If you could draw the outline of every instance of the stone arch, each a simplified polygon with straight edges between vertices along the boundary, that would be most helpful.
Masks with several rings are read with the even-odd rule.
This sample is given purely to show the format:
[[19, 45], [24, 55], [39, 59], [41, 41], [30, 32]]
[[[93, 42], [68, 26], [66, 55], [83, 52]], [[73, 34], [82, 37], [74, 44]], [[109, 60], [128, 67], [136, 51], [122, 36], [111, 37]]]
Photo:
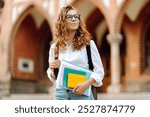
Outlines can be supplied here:
[[99, 47], [101, 46], [102, 38], [102, 36], [105, 32], [107, 28], [106, 22], [103, 15], [99, 10], [98, 8], [95, 8], [89, 15], [86, 20], [87, 29], [89, 30], [95, 40], [95, 41]]
[[[150, 3], [147, 3], [147, 0], [143, 1], [138, 0], [136, 1], [133, 1], [129, 4], [123, 21], [123, 25], [122, 28], [123, 28], [125, 32], [127, 45], [127, 49], [126, 51], [127, 53], [126, 58], [127, 62], [125, 72], [126, 70], [126, 82], [129, 84], [126, 84], [126, 91], [139, 91], [143, 90], [144, 91], [141, 87], [143, 86], [146, 87], [145, 83], [145, 79], [149, 79], [149, 75], [145, 74], [145, 62], [144, 64], [145, 54], [144, 50], [145, 48], [144, 44], [145, 42], [145, 34], [148, 29], [149, 23], [150, 12], [149, 8]], [[132, 87], [136, 86], [136, 85], [140, 86], [138, 88], [132, 89]], [[135, 80], [139, 81], [141, 79], [140, 83], [135, 83]], [[138, 3], [137, 5], [137, 2], [139, 1], [140, 2], [145, 2], [141, 4]], [[134, 62], [133, 66], [130, 65]], [[137, 77], [139, 78], [135, 79], [133, 78]], [[137, 50], [137, 53], [133, 53], [136, 52]], [[135, 63], [135, 67], [134, 65]], [[137, 9], [134, 9], [135, 8]]]
[[[106, 10], [105, 6], [104, 6], [102, 1], [96, 0], [86, 0], [84, 1], [89, 1], [90, 2], [98, 8], [99, 8], [103, 15], [105, 15], [106, 11]], [[76, 5], [78, 1], [79, 2], [81, 0], [73, 0], [71, 3], [72, 5]]]
[[[116, 19], [117, 21], [115, 29], [116, 32], [120, 32], [121, 31], [121, 27], [125, 14], [126, 16], [126, 11], [129, 6], [134, 2], [138, 2], [135, 0], [124, 0], [121, 5], [121, 7], [119, 11]], [[136, 15], [137, 13], [137, 17], [139, 15], [141, 10], [142, 10], [142, 8], [145, 7], [146, 3], [147, 5], [148, 0], [144, 0], [146, 1], [141, 1], [143, 2], [143, 6], [140, 6], [142, 7], [137, 11]]]
[[132, 0], [123, 0], [122, 5], [121, 3], [121, 7], [119, 11], [117, 16], [115, 17], [117, 17], [116, 20], [115, 32], [119, 33], [121, 31], [121, 27], [125, 13], [127, 7], [128, 7]]
[[140, 32], [140, 72], [143, 74], [148, 74], [149, 76], [150, 69], [147, 62], [148, 62], [147, 59], [149, 51], [146, 47], [148, 46], [146, 45], [150, 43], [146, 42], [150, 40], [147, 40], [149, 36], [150, 28], [150, 21], [149, 23], [150, 19], [150, 9], [149, 11], [150, 2], [148, 2], [144, 7], [139, 13], [139, 14], [138, 18], [142, 17], [143, 19], [141, 21], [142, 24]]
[[[52, 29], [53, 31], [51, 21], [49, 17], [48, 18], [49, 15], [48, 14], [42, 7], [32, 3], [28, 5], [25, 10], [21, 13], [19, 14], [21, 15], [18, 15], [15, 22], [12, 26], [10, 33], [9, 40], [10, 40], [8, 45], [9, 45], [10, 48], [11, 46], [11, 44], [14, 40], [14, 37], [21, 23], [28, 14], [34, 9], [35, 9], [45, 18], [48, 23], [49, 26], [52, 32]], [[9, 50], [9, 54], [10, 56], [10, 52], [11, 48]], [[10, 63], [10, 58], [9, 61]], [[10, 69], [10, 66], [9, 67]]]
[[[30, 5], [29, 3], [27, 7], [26, 5], [26, 8], [21, 12], [23, 13], [20, 13], [17, 17], [15, 22], [12, 26], [12, 30], [14, 31], [15, 34], [15, 32], [18, 28], [23, 19], [34, 9], [35, 9], [45, 18], [52, 30], [53, 30], [52, 26], [53, 27], [51, 22], [52, 22], [47, 11], [43, 8], [41, 8], [43, 7], [36, 4], [30, 3]], [[13, 36], [12, 31], [9, 32], [11, 32], [10, 36], [12, 36], [12, 34]]]
[[[29, 88], [34, 88], [29, 91], [29, 93], [36, 93], [36, 91], [39, 91], [46, 92], [41, 90], [47, 90], [45, 91], [48, 92], [48, 87], [46, 87], [51, 83], [48, 81], [43, 82], [43, 81], [38, 84], [34, 82], [38, 82], [41, 80], [48, 80], [46, 73], [46, 69], [44, 64], [44, 60], [48, 63], [47, 57], [48, 58], [47, 54], [49, 50], [49, 43], [52, 39], [52, 30], [49, 17], [47, 16], [49, 16], [44, 9], [39, 6], [32, 4], [26, 7], [26, 8], [17, 18], [12, 28], [10, 36], [9, 47], [10, 45], [9, 54], [9, 66], [10, 72], [13, 78], [17, 79], [17, 84], [18, 82], [18, 80], [30, 80], [32, 80], [26, 83], [33, 86]], [[15, 37], [19, 34], [18, 32], [22, 26], [22, 25], [25, 26], [25, 23], [29, 23], [30, 27], [27, 26], [27, 31], [31, 33], [28, 29], [34, 29], [31, 31], [37, 32], [38, 36], [38, 37], [35, 42], [34, 39], [33, 41], [35, 34], [30, 36], [32, 36], [31, 40], [27, 38], [23, 38], [26, 39], [28, 39], [23, 41], [29, 42], [30, 46], [27, 48], [31, 48], [32, 51], [28, 51], [31, 55], [35, 53], [37, 53], [31, 57], [31, 56], [24, 53], [27, 51], [23, 50], [23, 57], [22, 61], [25, 57], [25, 61], [27, 61], [28, 59], [28, 65], [26, 65], [26, 62], [25, 62], [25, 66], [32, 66], [31, 65], [31, 61], [33, 66], [34, 72], [30, 73], [25, 73], [24, 71], [20, 73], [17, 71], [15, 65], [18, 67], [19, 63], [17, 62], [21, 59], [20, 58], [21, 53], [18, 58], [15, 57], [16, 53], [18, 53], [16, 48], [18, 48], [19, 47], [15, 46], [17, 42], [21, 42], [20, 41], [16, 41], [16, 39], [19, 40], [21, 39]], [[34, 21], [34, 16], [30, 15], [35, 11], [42, 17], [42, 21], [38, 27], [37, 29], [36, 25], [37, 27], [36, 21]], [[11, 84], [12, 86], [12, 87], [16, 85], [16, 81], [15, 79], [15, 83]], [[31, 47], [31, 42], [32, 44], [33, 42], [34, 47]], [[22, 81], [18, 83], [22, 84], [23, 83], [24, 85], [24, 81], [22, 82]], [[46, 53], [46, 57], [42, 57], [44, 56], [44, 52]], [[38, 58], [36, 59], [35, 60], [35, 55]], [[43, 86], [36, 86], [38, 85], [45, 85]], [[45, 84], [46, 82], [49, 83], [49, 84]], [[28, 93], [28, 91], [24, 91], [27, 93]], [[44, 34], [42, 37], [42, 33]], [[35, 87], [39, 87], [38, 89]], [[23, 43], [20, 44], [24, 45]], [[42, 79], [40, 78], [43, 77]], [[31, 22], [31, 26], [30, 24]], [[46, 37], [45, 35], [46, 33]], [[43, 36], [43, 40], [42, 38]], [[38, 62], [38, 66], [37, 64]]]
[[[149, 25], [149, 20], [150, 16], [149, 12], [148, 8], [149, 9], [150, 2], [148, 0], [142, 1], [140, 1], [144, 3], [141, 5], [142, 4], [138, 4], [141, 6], [132, 13], [137, 15], [133, 18], [130, 17], [129, 14], [126, 13], [127, 14], [123, 13], [125, 16], [124, 20], [123, 21], [123, 28], [128, 27], [128, 28], [125, 29], [126, 31], [125, 31], [127, 36], [128, 38], [127, 37], [128, 41], [127, 39], [128, 43], [128, 47], [130, 45], [129, 42], [129, 38], [131, 38], [127, 35], [129, 35], [128, 33], [131, 31], [127, 31], [128, 29], [129, 28], [134, 27], [134, 25], [138, 24], [138, 27], [135, 28], [138, 28], [139, 32], [138, 35], [136, 34], [137, 35], [136, 38], [138, 38], [139, 47], [140, 49], [139, 48], [140, 52], [139, 50], [140, 53], [137, 53], [140, 55], [138, 55], [140, 60], [138, 61], [140, 61], [139, 65], [140, 63], [139, 68], [139, 75], [140, 73], [142, 74], [144, 73], [145, 67], [144, 58], [145, 60], [145, 54], [144, 50], [145, 52], [144, 45], [145, 41], [144, 37], [145, 39], [145, 34], [148, 29], [148, 28], [150, 24]], [[126, 8], [129, 7], [133, 9], [132, 6], [133, 2], [135, 2], [134, 5], [135, 3], [136, 5], [136, 1], [133, 0], [132, 3], [130, 0], [128, 4], [127, 2], [128, 6]], [[127, 23], [126, 22], [130, 23], [130, 26], [127, 26]], [[136, 23], [139, 22], [141, 23]], [[125, 13], [125, 9], [124, 10]], [[121, 25], [120, 26], [121, 28]]]

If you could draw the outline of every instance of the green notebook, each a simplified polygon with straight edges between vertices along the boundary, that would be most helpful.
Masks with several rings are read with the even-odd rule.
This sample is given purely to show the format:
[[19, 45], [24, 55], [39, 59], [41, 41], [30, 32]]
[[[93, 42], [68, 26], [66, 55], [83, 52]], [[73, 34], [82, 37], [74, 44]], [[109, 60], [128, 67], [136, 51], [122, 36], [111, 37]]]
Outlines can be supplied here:
[[[88, 72], [77, 70], [72, 69], [68, 68], [64, 68], [64, 72], [63, 81], [63, 87], [68, 89], [67, 85], [68, 86], [67, 82], [68, 84], [68, 74], [71, 73], [75, 74], [86, 75], [86, 80], [89, 80], [90, 78], [90, 73]], [[89, 87], [88, 87], [84, 93], [84, 95], [90, 96], [91, 92], [90, 94], [91, 90], [91, 86]]]

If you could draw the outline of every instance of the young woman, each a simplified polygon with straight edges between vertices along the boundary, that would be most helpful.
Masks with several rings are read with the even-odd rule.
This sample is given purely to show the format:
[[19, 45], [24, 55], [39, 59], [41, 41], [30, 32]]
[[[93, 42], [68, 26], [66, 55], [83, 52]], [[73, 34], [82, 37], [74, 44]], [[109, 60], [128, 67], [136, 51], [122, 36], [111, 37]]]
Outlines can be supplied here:
[[[92, 100], [93, 98], [92, 94], [91, 92], [91, 96], [87, 96], [83, 95], [83, 94], [87, 88], [91, 85], [98, 87], [98, 86], [102, 86], [102, 82], [104, 74], [104, 71], [100, 56], [96, 46], [93, 40], [91, 40], [91, 36], [87, 30], [86, 31], [85, 25], [81, 19], [80, 16], [75, 8], [70, 5], [67, 6], [62, 8], [58, 16], [55, 27], [55, 36], [53, 44], [51, 46], [49, 53], [49, 68], [47, 72], [50, 79], [53, 83], [54, 81], [59, 79], [56, 79], [54, 73], [54, 69], [60, 67], [61, 61], [63, 59], [70, 62], [82, 67], [89, 68], [87, 54], [86, 49], [86, 45], [90, 45], [92, 62], [94, 67], [93, 72], [90, 77], [90, 79], [82, 83], [80, 83], [72, 90], [65, 89], [60, 86], [59, 87], [57, 83], [54, 95], [54, 99], [61, 100]], [[58, 56], [58, 59], [55, 59], [56, 56]]]

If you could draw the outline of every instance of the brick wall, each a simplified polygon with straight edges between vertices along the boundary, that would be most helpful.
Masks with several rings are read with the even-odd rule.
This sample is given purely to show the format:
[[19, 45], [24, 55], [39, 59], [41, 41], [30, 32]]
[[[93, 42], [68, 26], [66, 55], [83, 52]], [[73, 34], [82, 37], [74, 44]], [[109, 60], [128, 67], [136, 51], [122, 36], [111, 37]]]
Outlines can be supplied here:
[[[138, 17], [136, 21], [130, 21], [127, 17], [125, 18], [123, 26], [126, 34], [127, 49], [126, 62], [126, 74], [125, 79], [126, 77], [126, 91], [131, 92], [148, 91], [150, 91], [150, 73], [146, 74], [143, 72], [144, 68], [145, 55], [144, 50], [145, 46], [144, 43], [146, 43], [144, 37], [145, 39], [145, 35], [144, 35], [146, 30], [143, 30], [144, 25], [149, 25], [145, 22], [145, 18], [146, 20], [148, 15], [149, 13], [150, 14], [150, 9], [148, 10], [143, 10], [139, 16]], [[146, 7], [145, 9], [147, 9]]]

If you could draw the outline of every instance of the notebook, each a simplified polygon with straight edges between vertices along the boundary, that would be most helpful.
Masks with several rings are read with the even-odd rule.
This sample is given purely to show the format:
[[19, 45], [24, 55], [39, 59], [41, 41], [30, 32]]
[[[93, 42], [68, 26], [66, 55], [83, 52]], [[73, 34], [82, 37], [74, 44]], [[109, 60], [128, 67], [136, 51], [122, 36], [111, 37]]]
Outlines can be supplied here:
[[[79, 70], [75, 70], [70, 68], [64, 68], [63, 84], [63, 87], [71, 90], [79, 83], [84, 82], [90, 78], [90, 73], [88, 72], [83, 71]], [[83, 95], [90, 96], [91, 91], [91, 87], [92, 86], [88, 87], [84, 93], [85, 94]]]
[[86, 81], [86, 75], [76, 74], [72, 73], [68, 73], [68, 82], [67, 87], [70, 88], [75, 88], [77, 84], [81, 83]]

